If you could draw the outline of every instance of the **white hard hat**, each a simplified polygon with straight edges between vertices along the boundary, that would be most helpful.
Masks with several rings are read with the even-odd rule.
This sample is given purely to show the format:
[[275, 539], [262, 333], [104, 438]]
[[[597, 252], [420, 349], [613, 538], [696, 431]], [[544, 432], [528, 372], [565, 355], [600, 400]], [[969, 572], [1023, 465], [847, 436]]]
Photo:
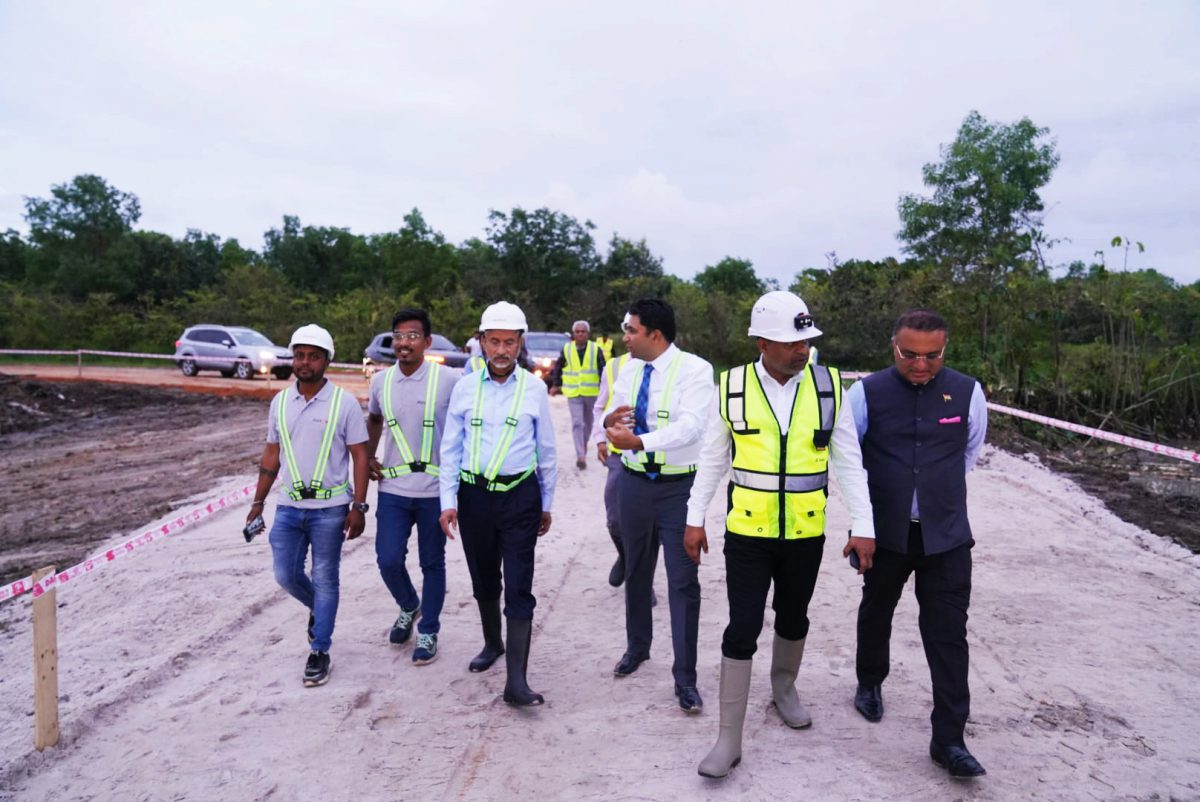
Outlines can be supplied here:
[[528, 328], [524, 312], [516, 305], [506, 301], [499, 301], [486, 308], [482, 314], [480, 324], [480, 331], [495, 330], [514, 330], [524, 332]]
[[333, 338], [327, 330], [317, 324], [307, 324], [299, 328], [293, 333], [289, 345], [289, 350], [293, 350], [298, 345], [309, 345], [325, 349], [331, 361], [335, 355]]
[[823, 334], [814, 324], [806, 303], [793, 293], [785, 291], [772, 291], [760, 297], [752, 307], [750, 327], [747, 335], [777, 342], [789, 343], [814, 338]]

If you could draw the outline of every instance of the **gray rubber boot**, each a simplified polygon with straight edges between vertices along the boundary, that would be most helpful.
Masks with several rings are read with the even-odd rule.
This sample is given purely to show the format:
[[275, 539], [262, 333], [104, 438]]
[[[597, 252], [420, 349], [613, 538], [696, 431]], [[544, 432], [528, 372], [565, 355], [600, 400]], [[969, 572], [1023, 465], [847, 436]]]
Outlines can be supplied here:
[[772, 664], [770, 675], [774, 704], [784, 722], [790, 727], [798, 729], [806, 728], [812, 725], [811, 715], [801, 703], [795, 688], [795, 682], [802, 659], [806, 638], [795, 641], [783, 639], [776, 634], [774, 638]]
[[719, 732], [716, 744], [699, 765], [698, 772], [702, 777], [721, 778], [729, 774], [732, 769], [740, 763], [743, 731], [753, 660], [733, 660], [722, 656], [719, 692]]

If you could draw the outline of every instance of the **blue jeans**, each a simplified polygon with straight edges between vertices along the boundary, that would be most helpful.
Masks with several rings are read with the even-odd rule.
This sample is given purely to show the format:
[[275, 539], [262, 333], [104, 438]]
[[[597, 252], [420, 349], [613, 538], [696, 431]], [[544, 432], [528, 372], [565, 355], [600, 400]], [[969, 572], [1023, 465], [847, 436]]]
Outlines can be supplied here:
[[[315, 618], [312, 650], [329, 651], [340, 597], [339, 573], [341, 552], [344, 537], [343, 528], [348, 509], [347, 504], [317, 510], [278, 505], [269, 537], [273, 555], [275, 579], [282, 588], [310, 609]], [[304, 570], [310, 546], [313, 557], [311, 580]]]
[[[420, 605], [423, 613], [417, 624], [418, 633], [437, 634], [440, 630], [440, 616], [446, 592], [445, 547], [446, 538], [439, 525], [440, 503], [438, 498], [413, 498], [382, 492], [378, 494], [376, 545], [377, 563], [384, 582], [399, 606], [410, 612]], [[405, 566], [409, 539], [414, 523], [417, 529], [418, 555], [423, 577], [422, 593], [419, 597]]]

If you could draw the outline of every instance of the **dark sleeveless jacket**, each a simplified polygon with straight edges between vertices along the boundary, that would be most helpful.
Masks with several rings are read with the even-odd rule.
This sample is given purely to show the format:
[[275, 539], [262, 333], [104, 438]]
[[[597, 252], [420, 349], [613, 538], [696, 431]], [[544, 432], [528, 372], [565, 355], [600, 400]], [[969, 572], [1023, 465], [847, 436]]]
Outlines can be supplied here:
[[976, 379], [944, 367], [927, 385], [913, 386], [893, 367], [867, 376], [863, 381], [867, 410], [867, 429], [862, 438], [863, 463], [867, 473], [878, 547], [905, 554], [907, 549], [912, 500], [916, 491], [925, 554], [942, 553], [972, 540], [966, 509], [965, 459], [970, 403]]

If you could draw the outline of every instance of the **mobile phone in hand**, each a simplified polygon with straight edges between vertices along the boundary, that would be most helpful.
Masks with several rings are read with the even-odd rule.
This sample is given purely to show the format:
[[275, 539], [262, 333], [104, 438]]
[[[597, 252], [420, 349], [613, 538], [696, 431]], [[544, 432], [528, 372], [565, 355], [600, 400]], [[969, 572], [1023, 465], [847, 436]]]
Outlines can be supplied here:
[[265, 522], [261, 514], [259, 514], [247, 524], [243, 530], [243, 534], [246, 542], [249, 543], [265, 528]]
[[[856, 571], [860, 569], [860, 561], [856, 551], [852, 550], [848, 556], [850, 566]], [[852, 532], [848, 532], [848, 539], [852, 536]]]

